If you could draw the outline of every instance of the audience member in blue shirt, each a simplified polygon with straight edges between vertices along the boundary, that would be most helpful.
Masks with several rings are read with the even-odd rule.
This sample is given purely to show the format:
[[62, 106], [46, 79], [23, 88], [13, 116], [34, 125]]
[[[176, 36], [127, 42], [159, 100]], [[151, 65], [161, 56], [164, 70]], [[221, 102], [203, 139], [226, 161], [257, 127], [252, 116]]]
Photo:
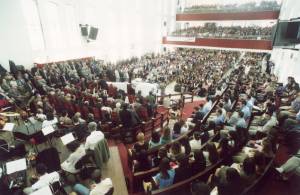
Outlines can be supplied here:
[[221, 109], [220, 108], [217, 112], [217, 116], [214, 121], [215, 123], [215, 125], [220, 125], [224, 124], [225, 120], [225, 118], [223, 114]]
[[249, 95], [248, 94], [247, 100], [247, 104], [245, 104], [249, 107], [250, 111], [251, 113], [254, 105], [255, 99]]
[[207, 101], [203, 107], [203, 110], [202, 110], [204, 114], [206, 114], [211, 110], [212, 106], [212, 102], [211, 97], [207, 97]]
[[247, 107], [247, 102], [244, 100], [241, 101], [242, 103], [241, 111], [244, 113], [244, 119], [246, 120], [250, 118], [251, 112], [248, 106]]
[[159, 165], [159, 173], [156, 174], [153, 178], [157, 185], [159, 189], [161, 189], [169, 186], [173, 184], [175, 174], [175, 170], [170, 167], [170, 163], [169, 159], [165, 158], [163, 159], [162, 159]]
[[247, 128], [247, 126], [246, 122], [244, 118], [244, 114], [241, 110], [239, 113], [239, 118], [236, 124], [236, 127]]

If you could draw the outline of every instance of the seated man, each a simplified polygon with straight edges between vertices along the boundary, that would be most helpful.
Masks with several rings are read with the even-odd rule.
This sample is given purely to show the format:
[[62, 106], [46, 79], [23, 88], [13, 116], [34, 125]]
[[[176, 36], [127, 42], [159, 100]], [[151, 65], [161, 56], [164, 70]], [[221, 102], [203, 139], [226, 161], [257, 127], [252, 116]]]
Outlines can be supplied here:
[[265, 134], [269, 134], [269, 133], [274, 126], [278, 125], [278, 121], [276, 115], [272, 113], [267, 113], [265, 114], [269, 115], [269, 119], [265, 125], [261, 126], [250, 126], [249, 130], [249, 134], [252, 135], [256, 135], [257, 132], [261, 132]]
[[90, 122], [88, 125], [89, 132], [91, 132], [90, 135], [87, 136], [85, 144], [85, 149], [87, 150], [91, 150], [93, 151], [97, 143], [101, 141], [101, 140], [105, 138], [104, 135], [101, 131], [97, 131], [97, 124], [94, 122]]
[[205, 115], [211, 110], [212, 106], [213, 102], [212, 104], [212, 99], [209, 97], [207, 97], [206, 100], [207, 101], [203, 107], [202, 111], [204, 114]]
[[247, 102], [244, 100], [242, 100], [241, 103], [241, 110], [244, 114], [245, 121], [246, 120], [248, 120], [249, 119], [251, 115], [251, 111], [247, 105]]
[[72, 152], [66, 160], [61, 164], [61, 168], [65, 171], [74, 174], [79, 172], [80, 171], [75, 168], [76, 167], [76, 163], [83, 157], [87, 154], [86, 153], [83, 143], [81, 146], [80, 143], [77, 141], [75, 141], [67, 145], [68, 149]]
[[53, 183], [59, 181], [60, 177], [58, 173], [57, 172], [53, 172], [48, 174], [47, 171], [47, 167], [43, 164], [38, 164], [36, 167], [37, 176], [33, 177], [34, 178], [39, 179], [30, 187], [25, 188], [23, 191], [26, 194], [30, 194], [35, 191], [46, 186], [48, 186]]
[[73, 189], [74, 189], [74, 191], [80, 195], [106, 195], [107, 192], [113, 188], [112, 180], [110, 178], [102, 179], [101, 176], [101, 171], [99, 170], [95, 170], [92, 174], [92, 179], [96, 182], [89, 187], [91, 188], [88, 188], [85, 186], [81, 184], [76, 184]]
[[215, 119], [214, 120], [216, 126], [219, 126], [224, 124], [225, 120], [225, 118], [223, 114], [221, 109], [220, 108], [217, 112], [217, 115]]

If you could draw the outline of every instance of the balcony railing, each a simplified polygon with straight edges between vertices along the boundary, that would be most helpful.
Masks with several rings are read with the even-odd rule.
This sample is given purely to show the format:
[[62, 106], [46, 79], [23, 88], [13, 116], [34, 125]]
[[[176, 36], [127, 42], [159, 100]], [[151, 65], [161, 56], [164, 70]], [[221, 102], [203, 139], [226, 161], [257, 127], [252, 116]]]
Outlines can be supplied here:
[[258, 6], [255, 2], [251, 3], [247, 3], [238, 5], [236, 4], [230, 4], [220, 5], [215, 4], [209, 5], [200, 5], [201, 1], [200, 3], [195, 2], [195, 4], [183, 8], [179, 6], [177, 10], [178, 13], [216, 13], [214, 12], [222, 13], [243, 12], [264, 11], [279, 11], [281, 7], [282, 6], [275, 1], [271, 1], [267, 2], [266, 1], [262, 1]]

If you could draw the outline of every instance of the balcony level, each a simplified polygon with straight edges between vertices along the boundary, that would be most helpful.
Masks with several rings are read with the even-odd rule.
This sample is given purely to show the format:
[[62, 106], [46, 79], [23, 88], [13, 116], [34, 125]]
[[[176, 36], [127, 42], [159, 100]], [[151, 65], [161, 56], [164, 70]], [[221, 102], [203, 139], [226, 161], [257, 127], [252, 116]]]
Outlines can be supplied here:
[[181, 46], [185, 46], [206, 47], [227, 48], [242, 49], [263, 50], [272, 50], [272, 41], [268, 40], [253, 40], [237, 39], [233, 39], [211, 38], [205, 38], [183, 37], [163, 37], [162, 43], [168, 45]]
[[176, 14], [176, 21], [189, 21], [212, 20], [216, 21], [217, 20], [274, 20], [278, 19], [279, 15], [279, 11], [250, 11], [246, 12], [236, 12], [226, 13], [218, 12], [220, 13], [215, 12], [211, 13], [180, 13]]

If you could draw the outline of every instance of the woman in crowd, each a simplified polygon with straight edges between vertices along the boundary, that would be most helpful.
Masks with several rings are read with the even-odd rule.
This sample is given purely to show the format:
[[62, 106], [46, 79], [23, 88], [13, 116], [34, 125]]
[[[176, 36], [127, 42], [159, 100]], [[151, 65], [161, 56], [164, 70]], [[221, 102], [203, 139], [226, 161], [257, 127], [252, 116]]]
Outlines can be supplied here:
[[206, 166], [209, 166], [217, 162], [219, 158], [219, 155], [216, 147], [214, 143], [208, 143], [206, 146], [206, 151], [203, 152], [204, 156], [206, 160]]
[[172, 139], [171, 136], [170, 128], [168, 127], [167, 127], [163, 129], [162, 134], [160, 138], [160, 143], [161, 145], [171, 142]]
[[147, 162], [147, 159], [145, 159], [145, 154], [147, 157], [147, 152], [149, 145], [144, 139], [144, 135], [141, 131], [137, 136], [137, 141], [133, 146], [132, 150], [134, 161], [134, 165], [135, 167], [139, 167], [143, 166], [143, 163]]
[[152, 148], [160, 145], [160, 135], [158, 131], [153, 131], [151, 136], [151, 140], [149, 142], [149, 148]]
[[169, 156], [173, 161], [175, 161], [182, 156], [185, 156], [185, 151], [184, 147], [179, 143], [181, 142], [174, 142], [171, 146]]
[[195, 174], [200, 172], [204, 170], [206, 166], [206, 160], [203, 154], [203, 151], [198, 149], [196, 150], [195, 150], [193, 154], [194, 160], [191, 164], [191, 171], [193, 174], [191, 175], [195, 175]]
[[161, 147], [158, 152], [158, 155], [152, 159], [152, 163], [153, 167], [157, 167], [160, 163], [162, 159], [167, 158], [168, 158], [168, 151], [165, 147]]
[[257, 178], [255, 162], [253, 158], [248, 157], [246, 158], [245, 158], [242, 164], [242, 166], [240, 172], [241, 179], [242, 179], [244, 184], [247, 186], [251, 185], [255, 180]]
[[158, 188], [161, 189], [169, 186], [173, 184], [174, 179], [175, 175], [175, 170], [170, 167], [170, 162], [167, 158], [163, 158], [159, 165], [159, 173], [153, 177], [154, 180]]

